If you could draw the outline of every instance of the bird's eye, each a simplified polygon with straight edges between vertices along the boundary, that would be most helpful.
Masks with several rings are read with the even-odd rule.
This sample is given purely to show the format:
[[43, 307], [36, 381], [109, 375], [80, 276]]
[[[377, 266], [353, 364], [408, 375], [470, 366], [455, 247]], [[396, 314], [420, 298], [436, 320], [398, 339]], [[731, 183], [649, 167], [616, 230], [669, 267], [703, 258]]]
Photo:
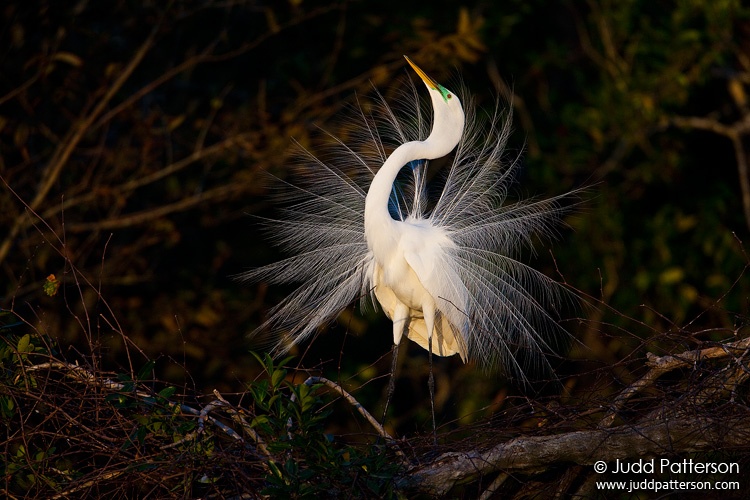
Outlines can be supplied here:
[[447, 99], [452, 99], [453, 95], [452, 97], [452, 94], [447, 94]]

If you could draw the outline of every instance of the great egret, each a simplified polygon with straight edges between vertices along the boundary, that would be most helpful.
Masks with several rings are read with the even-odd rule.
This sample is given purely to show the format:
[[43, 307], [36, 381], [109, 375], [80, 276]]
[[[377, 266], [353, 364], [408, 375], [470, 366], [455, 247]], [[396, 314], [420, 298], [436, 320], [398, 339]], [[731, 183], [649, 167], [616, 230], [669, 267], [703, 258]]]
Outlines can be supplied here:
[[[266, 321], [256, 330], [270, 332], [276, 353], [283, 353], [330, 321], [358, 297], [379, 304], [393, 323], [394, 361], [403, 334], [430, 352], [444, 357], [458, 353], [463, 361], [472, 360], [487, 368], [500, 366], [524, 378], [524, 366], [515, 353], [526, 350], [525, 360], [544, 360], [541, 354], [550, 350], [550, 343], [565, 333], [555, 319], [562, 289], [553, 280], [517, 260], [521, 250], [530, 248], [533, 234], [549, 236], [561, 212], [560, 197], [504, 204], [516, 170], [517, 158], [506, 162], [504, 151], [511, 124], [510, 114], [496, 111], [485, 120], [478, 119], [471, 101], [465, 108], [455, 94], [430, 78], [407, 57], [408, 62], [428, 88], [432, 106], [432, 121], [422, 111], [415, 86], [400, 102], [401, 108], [392, 108], [378, 92], [372, 113], [359, 108], [357, 119], [361, 121], [348, 144], [334, 136], [324, 155], [317, 157], [302, 147], [300, 166], [293, 172], [282, 200], [288, 203], [281, 218], [265, 221], [272, 240], [293, 255], [285, 259], [243, 274], [245, 280], [300, 284], [298, 288], [271, 310]], [[431, 203], [426, 187], [425, 173], [429, 160], [446, 156], [456, 150], [439, 194]]]

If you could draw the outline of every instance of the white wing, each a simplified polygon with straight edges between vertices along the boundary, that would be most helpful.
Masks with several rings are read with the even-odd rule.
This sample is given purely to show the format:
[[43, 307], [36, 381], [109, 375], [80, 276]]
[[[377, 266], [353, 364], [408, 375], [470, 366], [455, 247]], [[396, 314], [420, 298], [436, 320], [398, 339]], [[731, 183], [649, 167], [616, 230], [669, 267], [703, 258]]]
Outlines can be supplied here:
[[[442, 330], [437, 335], [456, 335], [455, 341], [450, 341], [451, 345], [455, 345], [454, 352], [460, 352], [463, 359], [467, 356], [466, 348], [468, 344], [469, 318], [467, 307], [468, 291], [462, 280], [452, 253], [455, 246], [448, 234], [440, 228], [432, 226], [428, 219], [416, 220], [410, 217], [405, 222], [405, 234], [401, 239], [401, 246], [405, 260], [413, 270], [422, 285], [433, 298], [441, 317], [435, 324]], [[447, 321], [452, 326], [451, 331], [456, 332], [451, 334], [440, 321]]]

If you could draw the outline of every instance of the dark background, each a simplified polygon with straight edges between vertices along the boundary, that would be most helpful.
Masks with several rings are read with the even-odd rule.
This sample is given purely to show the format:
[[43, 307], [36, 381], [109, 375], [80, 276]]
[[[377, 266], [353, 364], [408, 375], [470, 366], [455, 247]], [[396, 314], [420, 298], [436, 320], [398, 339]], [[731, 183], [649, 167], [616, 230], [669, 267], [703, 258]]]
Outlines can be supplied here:
[[[732, 1], [545, 2], [520, 0], [503, 2], [141, 2], [4, 2], [0, 44], [0, 305], [58, 340], [63, 355], [84, 361], [102, 353], [107, 371], [135, 370], [156, 358], [156, 377], [186, 390], [237, 392], [262, 369], [248, 352], [255, 347], [246, 337], [285, 294], [285, 289], [237, 284], [231, 276], [279, 258], [249, 214], [273, 214], [265, 171], [284, 178], [290, 164], [292, 138], [312, 148], [317, 126], [346, 137], [347, 107], [376, 87], [388, 97], [408, 76], [404, 53], [446, 86], [460, 78], [483, 108], [492, 109], [497, 95], [514, 94], [515, 130], [510, 148], [525, 149], [516, 194], [549, 196], [589, 184], [581, 209], [569, 216], [557, 242], [540, 244], [528, 262], [588, 297], [564, 324], [578, 341], [555, 362], [558, 381], [543, 378], [525, 390], [496, 373], [483, 373], [457, 359], [436, 360], [438, 423], [467, 424], [502, 410], [507, 396], [522, 394], [610, 392], [636, 378], [641, 364], [627, 364], [649, 350], [658, 354], [691, 347], [697, 340], [726, 339], [747, 325], [749, 284], [745, 277], [750, 199], [743, 206], [744, 139], [750, 64], [750, 9]], [[336, 379], [374, 412], [382, 403], [390, 362], [391, 326], [383, 314], [360, 315], [354, 304], [324, 334], [294, 351], [293, 366]], [[424, 351], [411, 344], [400, 369], [392, 425], [404, 431], [428, 429], [427, 365]], [[45, 296], [42, 287], [51, 273], [61, 282], [57, 295]]]

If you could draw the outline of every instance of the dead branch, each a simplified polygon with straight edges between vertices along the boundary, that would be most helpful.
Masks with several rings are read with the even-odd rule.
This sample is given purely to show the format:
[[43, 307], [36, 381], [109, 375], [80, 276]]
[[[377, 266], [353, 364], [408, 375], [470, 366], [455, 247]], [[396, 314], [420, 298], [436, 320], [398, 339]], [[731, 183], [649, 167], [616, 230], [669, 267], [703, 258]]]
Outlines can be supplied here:
[[[53, 361], [29, 366], [24, 368], [25, 372], [36, 372], [41, 370], [58, 369], [65, 370], [67, 376], [84, 383], [98, 387], [114, 391], [119, 391], [126, 390], [125, 384], [101, 377], [80, 366], [65, 362], [59, 361]], [[182, 412], [198, 416], [203, 421], [207, 421], [218, 428], [232, 438], [240, 442], [244, 442], [244, 439], [234, 430], [215, 418], [208, 416], [208, 412], [216, 408], [212, 407], [207, 411], [198, 410], [183, 404], [167, 401], [166, 403], [171, 407], [177, 407]], [[141, 391], [132, 391], [132, 394], [142, 399], [155, 397], [152, 393]], [[260, 446], [258, 447], [267, 454], [264, 445], [262, 450]], [[262, 442], [255, 441], [261, 446]]]
[[214, 200], [224, 200], [232, 197], [246, 190], [246, 186], [239, 184], [227, 184], [179, 200], [170, 204], [165, 204], [151, 209], [129, 214], [116, 218], [102, 220], [98, 222], [69, 224], [66, 229], [71, 232], [98, 231], [120, 229], [142, 224], [152, 220], [160, 218]]
[[708, 348], [689, 351], [676, 355], [658, 357], [648, 352], [646, 365], [652, 368], [642, 377], [622, 391], [615, 400], [608, 414], [599, 422], [602, 427], [609, 427], [614, 421], [618, 412], [622, 409], [627, 401], [635, 395], [651, 385], [664, 374], [676, 369], [689, 366], [702, 360], [714, 359], [732, 356], [739, 356], [745, 354], [750, 346], [750, 337], [739, 341]]
[[[127, 193], [148, 185], [174, 174], [197, 162], [214, 156], [218, 156], [239, 144], [246, 144], [245, 138], [253, 133], [240, 133], [221, 140], [215, 144], [197, 149], [189, 155], [174, 162], [150, 174], [131, 179], [112, 187], [111, 192], [115, 194]], [[66, 209], [94, 201], [97, 196], [97, 192], [88, 192], [78, 196], [66, 198], [65, 205]], [[47, 220], [52, 218], [59, 212], [59, 207], [52, 207], [41, 213], [41, 218]]]
[[589, 465], [601, 460], [606, 461], [663, 455], [667, 453], [682, 453], [718, 449], [735, 449], [750, 446], [750, 420], [743, 418], [729, 424], [725, 416], [715, 413], [689, 414], [683, 417], [648, 421], [636, 426], [624, 425], [613, 428], [571, 432], [559, 435], [520, 437], [482, 451], [445, 453], [429, 463], [415, 468], [400, 478], [400, 487], [419, 489], [435, 495], [444, 495], [455, 485], [501, 470], [536, 472], [558, 463], [572, 463]]
[[[110, 101], [122, 87], [136, 68], [137, 68], [152, 46], [155, 40], [158, 27], [156, 25], [126, 66], [91, 112], [79, 119], [51, 157], [36, 194], [29, 204], [32, 210], [37, 210], [42, 204], [50, 190], [56, 182], [62, 170], [73, 152], [90, 128], [93, 122], [103, 113]], [[4, 260], [18, 234], [24, 226], [26, 217], [17, 217], [7, 236], [0, 245], [0, 261]]]
[[[372, 426], [377, 431], [380, 436], [390, 443], [395, 443], [394, 439], [372, 415], [348, 392], [338, 384], [324, 377], [316, 376], [311, 376], [304, 383], [305, 385], [310, 386], [320, 383], [335, 391], [345, 398]], [[403, 455], [399, 449], [397, 453], [403, 456]]]
[[[649, 355], [647, 363], [651, 368], [648, 373], [621, 391], [598, 428], [541, 436], [522, 436], [483, 450], [444, 453], [428, 463], [414, 467], [400, 478], [399, 487], [417, 490], [435, 495], [443, 495], [456, 485], [500, 471], [522, 471], [533, 473], [545, 470], [554, 464], [567, 463], [590, 465], [598, 461], [658, 456], [673, 453], [686, 453], [719, 449], [726, 450], [750, 447], [750, 421], [745, 407], [735, 406], [733, 400], [724, 403], [741, 410], [742, 414], [736, 418], [729, 418], [726, 411], [713, 411], [707, 406], [718, 402], [717, 397], [732, 393], [740, 382], [745, 381], [750, 375], [741, 362], [750, 347], [750, 337], [735, 342], [661, 357]], [[635, 423], [609, 427], [626, 402], [668, 372], [693, 365], [700, 361], [723, 359], [734, 358], [725, 369], [720, 369], [708, 377], [708, 386], [680, 399], [680, 404], [666, 408], [660, 407], [646, 415]], [[494, 491], [498, 486], [493, 484], [489, 489]]]
[[677, 116], [670, 118], [670, 123], [677, 127], [685, 129], [693, 129], [709, 131], [728, 138], [731, 142], [734, 150], [742, 196], [743, 211], [748, 228], [750, 228], [750, 176], [747, 155], [744, 144], [745, 139], [750, 131], [750, 115], [744, 102], [734, 92], [733, 96], [737, 105], [743, 112], [743, 117], [730, 125], [723, 124], [712, 118], [696, 117], [683, 117]]

